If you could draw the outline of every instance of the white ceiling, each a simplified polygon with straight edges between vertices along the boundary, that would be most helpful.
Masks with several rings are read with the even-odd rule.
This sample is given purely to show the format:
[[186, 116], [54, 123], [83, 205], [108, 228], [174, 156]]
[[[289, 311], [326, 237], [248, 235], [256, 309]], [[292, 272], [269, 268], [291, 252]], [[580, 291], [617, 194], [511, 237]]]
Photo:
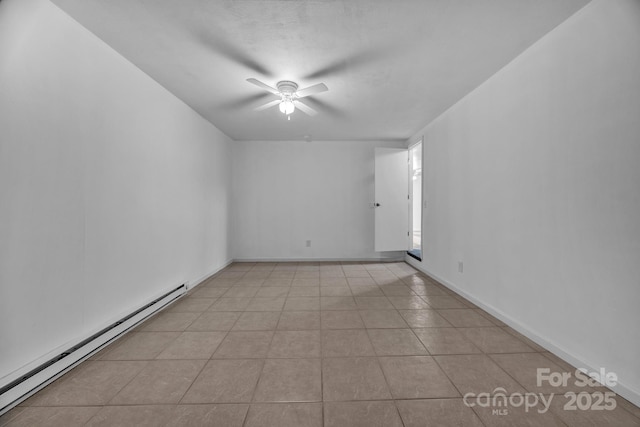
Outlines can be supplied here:
[[[588, 0], [51, 0], [59, 7], [232, 138], [239, 140], [301, 140], [307, 135], [317, 140], [407, 139], [500, 69], [528, 47], [585, 5]], [[253, 108], [275, 98], [245, 80], [252, 77], [274, 86], [279, 80], [293, 80], [303, 88], [323, 81], [330, 91], [307, 98], [307, 103], [320, 112], [311, 118], [296, 110], [289, 121], [275, 108], [256, 113]]]

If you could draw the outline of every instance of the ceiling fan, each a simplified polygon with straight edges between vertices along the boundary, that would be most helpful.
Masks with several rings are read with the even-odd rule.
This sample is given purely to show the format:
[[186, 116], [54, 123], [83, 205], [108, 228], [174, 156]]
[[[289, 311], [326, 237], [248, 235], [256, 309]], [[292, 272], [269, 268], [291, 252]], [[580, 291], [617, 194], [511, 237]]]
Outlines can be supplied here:
[[292, 81], [281, 81], [276, 84], [276, 89], [254, 78], [249, 78], [247, 81], [279, 97], [279, 99], [274, 100], [255, 108], [255, 111], [261, 111], [272, 107], [278, 105], [281, 112], [287, 116], [290, 121], [290, 116], [297, 108], [308, 115], [313, 116], [318, 112], [299, 100], [310, 95], [328, 91], [328, 87], [323, 83], [316, 84], [300, 90], [298, 88], [298, 84]]

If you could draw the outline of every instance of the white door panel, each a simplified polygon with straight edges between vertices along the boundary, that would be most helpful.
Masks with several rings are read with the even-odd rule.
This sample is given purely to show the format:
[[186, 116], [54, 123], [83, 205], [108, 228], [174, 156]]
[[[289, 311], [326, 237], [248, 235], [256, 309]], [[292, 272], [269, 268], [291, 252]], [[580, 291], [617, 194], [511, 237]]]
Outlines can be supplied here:
[[408, 206], [408, 153], [406, 149], [383, 148], [375, 148], [375, 234], [374, 243], [375, 251], [406, 251], [408, 247], [408, 221], [409, 215]]

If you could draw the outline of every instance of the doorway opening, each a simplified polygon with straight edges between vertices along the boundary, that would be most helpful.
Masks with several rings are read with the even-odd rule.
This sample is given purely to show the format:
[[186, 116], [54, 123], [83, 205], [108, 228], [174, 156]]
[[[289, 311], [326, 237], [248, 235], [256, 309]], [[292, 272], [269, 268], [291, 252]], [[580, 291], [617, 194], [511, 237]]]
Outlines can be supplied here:
[[409, 177], [408, 181], [409, 187], [409, 216], [410, 234], [408, 254], [418, 260], [422, 260], [422, 234], [421, 232], [422, 224], [422, 150], [423, 141], [421, 140], [408, 148]]

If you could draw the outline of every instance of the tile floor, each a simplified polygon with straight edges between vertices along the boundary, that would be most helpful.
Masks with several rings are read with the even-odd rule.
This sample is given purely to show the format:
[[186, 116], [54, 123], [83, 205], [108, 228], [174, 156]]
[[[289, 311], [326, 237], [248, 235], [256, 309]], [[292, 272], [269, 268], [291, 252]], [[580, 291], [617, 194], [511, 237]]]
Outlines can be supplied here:
[[[569, 365], [451, 291], [402, 263], [236, 263], [190, 291], [187, 295], [28, 400], [0, 418], [0, 426], [166, 426], [283, 427], [406, 426], [640, 426], [640, 409], [616, 396], [614, 410], [577, 409], [565, 410], [567, 392], [590, 392], [579, 404], [608, 389], [536, 384], [536, 369], [547, 368], [554, 372], [574, 372]], [[507, 394], [513, 398], [508, 406], [482, 405], [487, 399], [469, 399], [473, 407], [466, 405], [463, 396], [467, 393]], [[520, 398], [534, 394], [552, 398], [546, 412], [542, 401], [526, 410]]]

